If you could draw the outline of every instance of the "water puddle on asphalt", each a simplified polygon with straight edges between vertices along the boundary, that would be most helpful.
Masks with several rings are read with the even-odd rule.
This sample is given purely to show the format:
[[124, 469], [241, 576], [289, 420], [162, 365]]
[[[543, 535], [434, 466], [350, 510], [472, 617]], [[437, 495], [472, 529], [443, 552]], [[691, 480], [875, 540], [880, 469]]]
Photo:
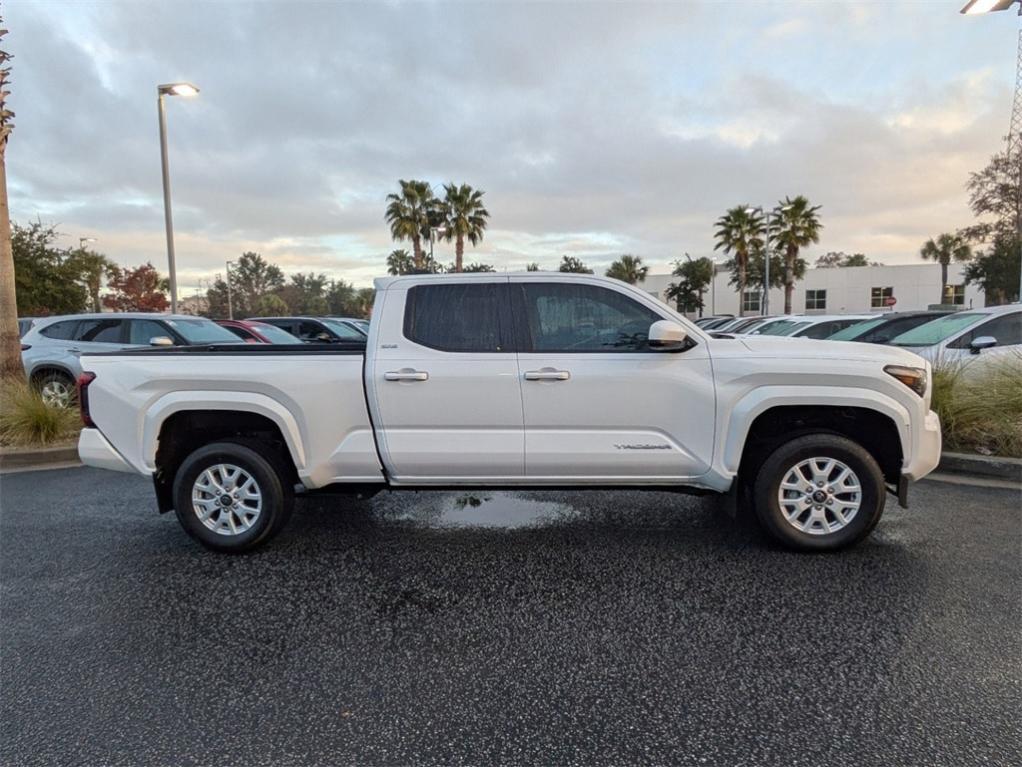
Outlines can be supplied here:
[[462, 493], [449, 496], [427, 509], [419, 508], [400, 515], [402, 519], [441, 527], [514, 529], [553, 523], [577, 516], [577, 512], [570, 505], [549, 501], [534, 500], [503, 492], [486, 493]]

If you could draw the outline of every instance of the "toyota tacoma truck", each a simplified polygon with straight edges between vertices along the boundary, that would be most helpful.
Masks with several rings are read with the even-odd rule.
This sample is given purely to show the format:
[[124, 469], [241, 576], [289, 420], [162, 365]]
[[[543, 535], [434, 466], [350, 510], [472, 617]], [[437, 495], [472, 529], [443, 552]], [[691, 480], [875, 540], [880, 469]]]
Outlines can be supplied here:
[[834, 550], [863, 540], [877, 524], [890, 491], [906, 506], [908, 485], [936, 468], [941, 442], [938, 418], [930, 409], [930, 364], [908, 350], [874, 345], [765, 337], [735, 337], [705, 332], [638, 287], [594, 276], [542, 273], [403, 276], [379, 279], [367, 341], [359, 344], [229, 345], [148, 348], [83, 355], [79, 387], [83, 421], [78, 453], [86, 465], [152, 476], [160, 512], [174, 511], [183, 528], [202, 545], [221, 551], [248, 551], [273, 539], [289, 518], [296, 493], [331, 492], [364, 496], [383, 489], [522, 488], [634, 488], [730, 494], [752, 508], [764, 528], [783, 545], [802, 550]]

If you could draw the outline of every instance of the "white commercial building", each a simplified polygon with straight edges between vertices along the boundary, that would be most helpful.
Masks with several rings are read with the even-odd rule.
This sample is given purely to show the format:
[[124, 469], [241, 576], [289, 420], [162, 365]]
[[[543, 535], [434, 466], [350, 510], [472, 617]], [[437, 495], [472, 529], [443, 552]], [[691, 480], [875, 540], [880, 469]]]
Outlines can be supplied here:
[[[941, 293], [941, 269], [939, 264], [922, 263], [918, 264], [807, 269], [805, 277], [795, 283], [792, 301], [792, 313], [842, 314], [896, 311], [921, 310], [938, 303]], [[719, 314], [739, 314], [739, 295], [729, 283], [731, 276], [728, 271], [719, 268], [712, 286], [704, 296], [704, 315]], [[948, 267], [948, 289], [944, 303], [959, 305], [964, 309], [984, 307], [984, 293], [976, 284], [964, 285], [964, 265], [953, 264]], [[679, 279], [669, 274], [649, 274], [640, 287], [673, 306], [665, 297], [668, 287]], [[760, 314], [760, 291], [746, 291], [744, 298], [744, 313], [750, 315]], [[781, 287], [770, 290], [769, 310], [772, 315], [784, 312], [784, 292]]]

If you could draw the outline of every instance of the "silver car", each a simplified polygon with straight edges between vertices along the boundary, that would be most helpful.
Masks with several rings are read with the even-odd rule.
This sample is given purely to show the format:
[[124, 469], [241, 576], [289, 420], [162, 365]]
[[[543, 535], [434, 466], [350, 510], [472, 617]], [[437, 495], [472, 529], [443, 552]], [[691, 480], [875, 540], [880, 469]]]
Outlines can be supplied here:
[[149, 345], [190, 345], [240, 342], [237, 336], [208, 319], [194, 316], [144, 313], [102, 313], [38, 318], [21, 339], [23, 364], [30, 381], [40, 392], [47, 403], [65, 407], [74, 403], [76, 380], [82, 371], [79, 358], [82, 353], [110, 351]]

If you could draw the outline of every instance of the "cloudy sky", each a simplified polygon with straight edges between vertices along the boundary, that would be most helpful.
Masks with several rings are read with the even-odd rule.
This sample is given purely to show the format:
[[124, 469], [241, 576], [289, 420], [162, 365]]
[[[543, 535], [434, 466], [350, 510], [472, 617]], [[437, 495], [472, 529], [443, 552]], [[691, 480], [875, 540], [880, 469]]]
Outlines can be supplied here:
[[[545, 3], [53, 2], [4, 2], [8, 48], [15, 54], [11, 103], [18, 116], [7, 159], [14, 220], [56, 222], [71, 246], [81, 235], [99, 238], [95, 246], [123, 264], [165, 264], [155, 85], [189, 79], [203, 91], [194, 99], [174, 98], [167, 103], [179, 278], [184, 296], [244, 250], [256, 250], [290, 270], [314, 270], [369, 285], [393, 245], [383, 219], [384, 197], [404, 178], [467, 182], [485, 191], [492, 224], [482, 245], [467, 257], [514, 269], [534, 260], [551, 269], [566, 252], [603, 267], [619, 253], [636, 253], [660, 272], [683, 253], [710, 254], [714, 219], [735, 203], [771, 204], [784, 195], [805, 194], [822, 207], [823, 239], [808, 255], [843, 249], [892, 263], [913, 261], [923, 239], [970, 222], [963, 182], [1001, 147], [1010, 116], [1018, 26], [1012, 12], [965, 18], [957, 12], [963, 0], [902, 3]], [[451, 261], [451, 246], [442, 244], [439, 257]]]

